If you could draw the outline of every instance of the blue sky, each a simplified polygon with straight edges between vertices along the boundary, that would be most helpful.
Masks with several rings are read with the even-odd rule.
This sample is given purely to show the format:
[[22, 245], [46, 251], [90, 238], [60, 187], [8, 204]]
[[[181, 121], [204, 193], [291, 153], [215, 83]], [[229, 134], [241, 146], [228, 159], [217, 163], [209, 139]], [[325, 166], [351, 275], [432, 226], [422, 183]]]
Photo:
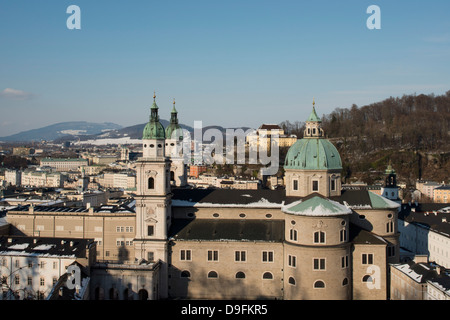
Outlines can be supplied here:
[[[336, 108], [350, 107], [354, 103], [361, 106], [393, 96], [426, 93], [443, 94], [450, 89], [450, 1], [378, 1], [348, 0], [344, 1], [230, 0], [153, 1], [145, 0], [118, 1], [52, 0], [35, 1], [15, 0], [0, 0], [0, 137], [58, 122], [81, 120], [96, 122], [113, 122], [125, 126], [147, 122], [154, 89], [162, 118], [167, 120], [175, 97], [181, 123], [193, 126], [195, 120], [202, 120], [204, 125], [243, 126], [257, 127], [263, 123], [279, 123], [284, 120], [303, 121], [309, 114], [314, 97], [319, 115], [329, 113]], [[370, 30], [366, 27], [367, 7], [374, 4], [381, 8], [381, 30]], [[67, 30], [66, 21], [70, 15], [65, 12], [69, 5], [78, 5], [81, 10], [81, 30]]]

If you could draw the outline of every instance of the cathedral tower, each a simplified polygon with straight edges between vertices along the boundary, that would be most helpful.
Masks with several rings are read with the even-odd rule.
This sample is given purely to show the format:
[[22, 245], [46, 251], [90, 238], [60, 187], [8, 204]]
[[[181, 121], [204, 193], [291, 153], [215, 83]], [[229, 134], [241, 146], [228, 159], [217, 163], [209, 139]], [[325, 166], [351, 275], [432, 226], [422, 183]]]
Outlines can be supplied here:
[[183, 130], [179, 124], [178, 117], [178, 112], [175, 107], [175, 99], [172, 107], [170, 122], [168, 126], [165, 131], [166, 140], [165, 144], [166, 148], [165, 152], [167, 157], [170, 157], [171, 161], [170, 174], [170, 184], [173, 186], [187, 186], [187, 166], [184, 162], [183, 151]]
[[142, 141], [143, 145], [143, 157], [138, 159], [136, 166], [137, 179], [136, 202], [136, 235], [134, 240], [135, 252], [135, 258], [139, 261], [144, 260], [149, 262], [161, 260], [162, 264], [161, 271], [161, 285], [160, 290], [162, 297], [167, 296], [167, 232], [171, 223], [171, 211], [170, 204], [171, 202], [169, 174], [170, 166], [170, 161], [165, 155], [165, 131], [159, 120], [158, 107], [155, 101], [156, 97], [154, 94], [154, 101], [151, 107], [151, 112], [150, 119], [144, 128]]

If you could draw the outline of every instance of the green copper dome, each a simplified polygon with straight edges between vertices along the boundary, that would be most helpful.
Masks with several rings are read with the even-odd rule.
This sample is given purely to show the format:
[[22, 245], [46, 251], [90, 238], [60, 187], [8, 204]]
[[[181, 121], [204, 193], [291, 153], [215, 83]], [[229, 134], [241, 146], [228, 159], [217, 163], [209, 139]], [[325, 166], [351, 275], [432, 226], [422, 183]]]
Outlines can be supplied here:
[[146, 125], [143, 131], [143, 138], [141, 138], [145, 140], [150, 139], [165, 139], [165, 130], [163, 126], [159, 121], [158, 111], [158, 107], [155, 101], [156, 96], [154, 96], [154, 100], [153, 104], [151, 108], [151, 113], [149, 122]]
[[315, 170], [342, 170], [342, 162], [339, 153], [334, 145], [326, 139], [320, 138], [303, 138], [291, 146], [286, 156], [284, 169]]

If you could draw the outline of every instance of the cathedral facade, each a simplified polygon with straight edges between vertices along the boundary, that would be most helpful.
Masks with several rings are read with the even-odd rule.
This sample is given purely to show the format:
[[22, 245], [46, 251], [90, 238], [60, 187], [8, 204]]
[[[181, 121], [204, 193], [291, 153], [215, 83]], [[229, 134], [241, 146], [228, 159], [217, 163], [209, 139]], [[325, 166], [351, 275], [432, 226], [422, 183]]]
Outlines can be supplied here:
[[[399, 263], [398, 203], [365, 190], [343, 190], [341, 186], [342, 163], [339, 153], [332, 143], [326, 139], [314, 106], [306, 124], [304, 136], [290, 147], [284, 163], [286, 190], [193, 189], [187, 186], [187, 167], [179, 150], [183, 137], [174, 102], [169, 126], [164, 128], [159, 119], [159, 110], [154, 97], [149, 120], [144, 129], [142, 140], [143, 155], [136, 162], [137, 185], [134, 210], [106, 212], [92, 208], [84, 210], [55, 210], [33, 207], [8, 212], [8, 220], [19, 234], [36, 236], [36, 225], [42, 225], [38, 235], [48, 236], [93, 238], [97, 243], [98, 263], [91, 268], [91, 299], [240, 299], [341, 300], [388, 299], [388, 263]], [[72, 232], [73, 227], [81, 233]]]
[[[388, 263], [399, 262], [399, 252], [397, 217], [398, 203], [364, 190], [341, 190], [341, 177], [342, 163], [338, 150], [326, 139], [314, 106], [306, 125], [304, 137], [291, 146], [285, 160], [286, 190], [231, 190], [183, 188], [182, 179], [175, 181], [172, 160], [165, 148], [181, 140], [181, 135], [171, 134], [179, 129], [175, 107], [172, 112], [171, 123], [165, 132], [157, 115], [158, 108], [155, 101], [151, 110], [152, 114], [143, 136], [144, 157], [138, 160], [138, 185], [136, 197], [136, 231], [135, 248], [136, 258], [162, 261], [161, 298], [224, 299], [386, 299], [388, 290]], [[185, 177], [185, 173], [177, 173], [176, 177]], [[187, 168], [178, 162], [176, 168]]]

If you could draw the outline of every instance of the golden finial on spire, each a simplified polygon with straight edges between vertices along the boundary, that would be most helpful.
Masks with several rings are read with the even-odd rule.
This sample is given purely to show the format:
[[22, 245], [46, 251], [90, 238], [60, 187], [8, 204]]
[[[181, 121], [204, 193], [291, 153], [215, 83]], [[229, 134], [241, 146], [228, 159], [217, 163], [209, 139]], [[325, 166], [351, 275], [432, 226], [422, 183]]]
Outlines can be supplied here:
[[156, 92], [154, 91], [153, 99], [155, 100], [156, 98]]
[[315, 106], [315, 100], [313, 96], [313, 106]]
[[175, 105], [175, 97], [173, 100], [173, 105]]

